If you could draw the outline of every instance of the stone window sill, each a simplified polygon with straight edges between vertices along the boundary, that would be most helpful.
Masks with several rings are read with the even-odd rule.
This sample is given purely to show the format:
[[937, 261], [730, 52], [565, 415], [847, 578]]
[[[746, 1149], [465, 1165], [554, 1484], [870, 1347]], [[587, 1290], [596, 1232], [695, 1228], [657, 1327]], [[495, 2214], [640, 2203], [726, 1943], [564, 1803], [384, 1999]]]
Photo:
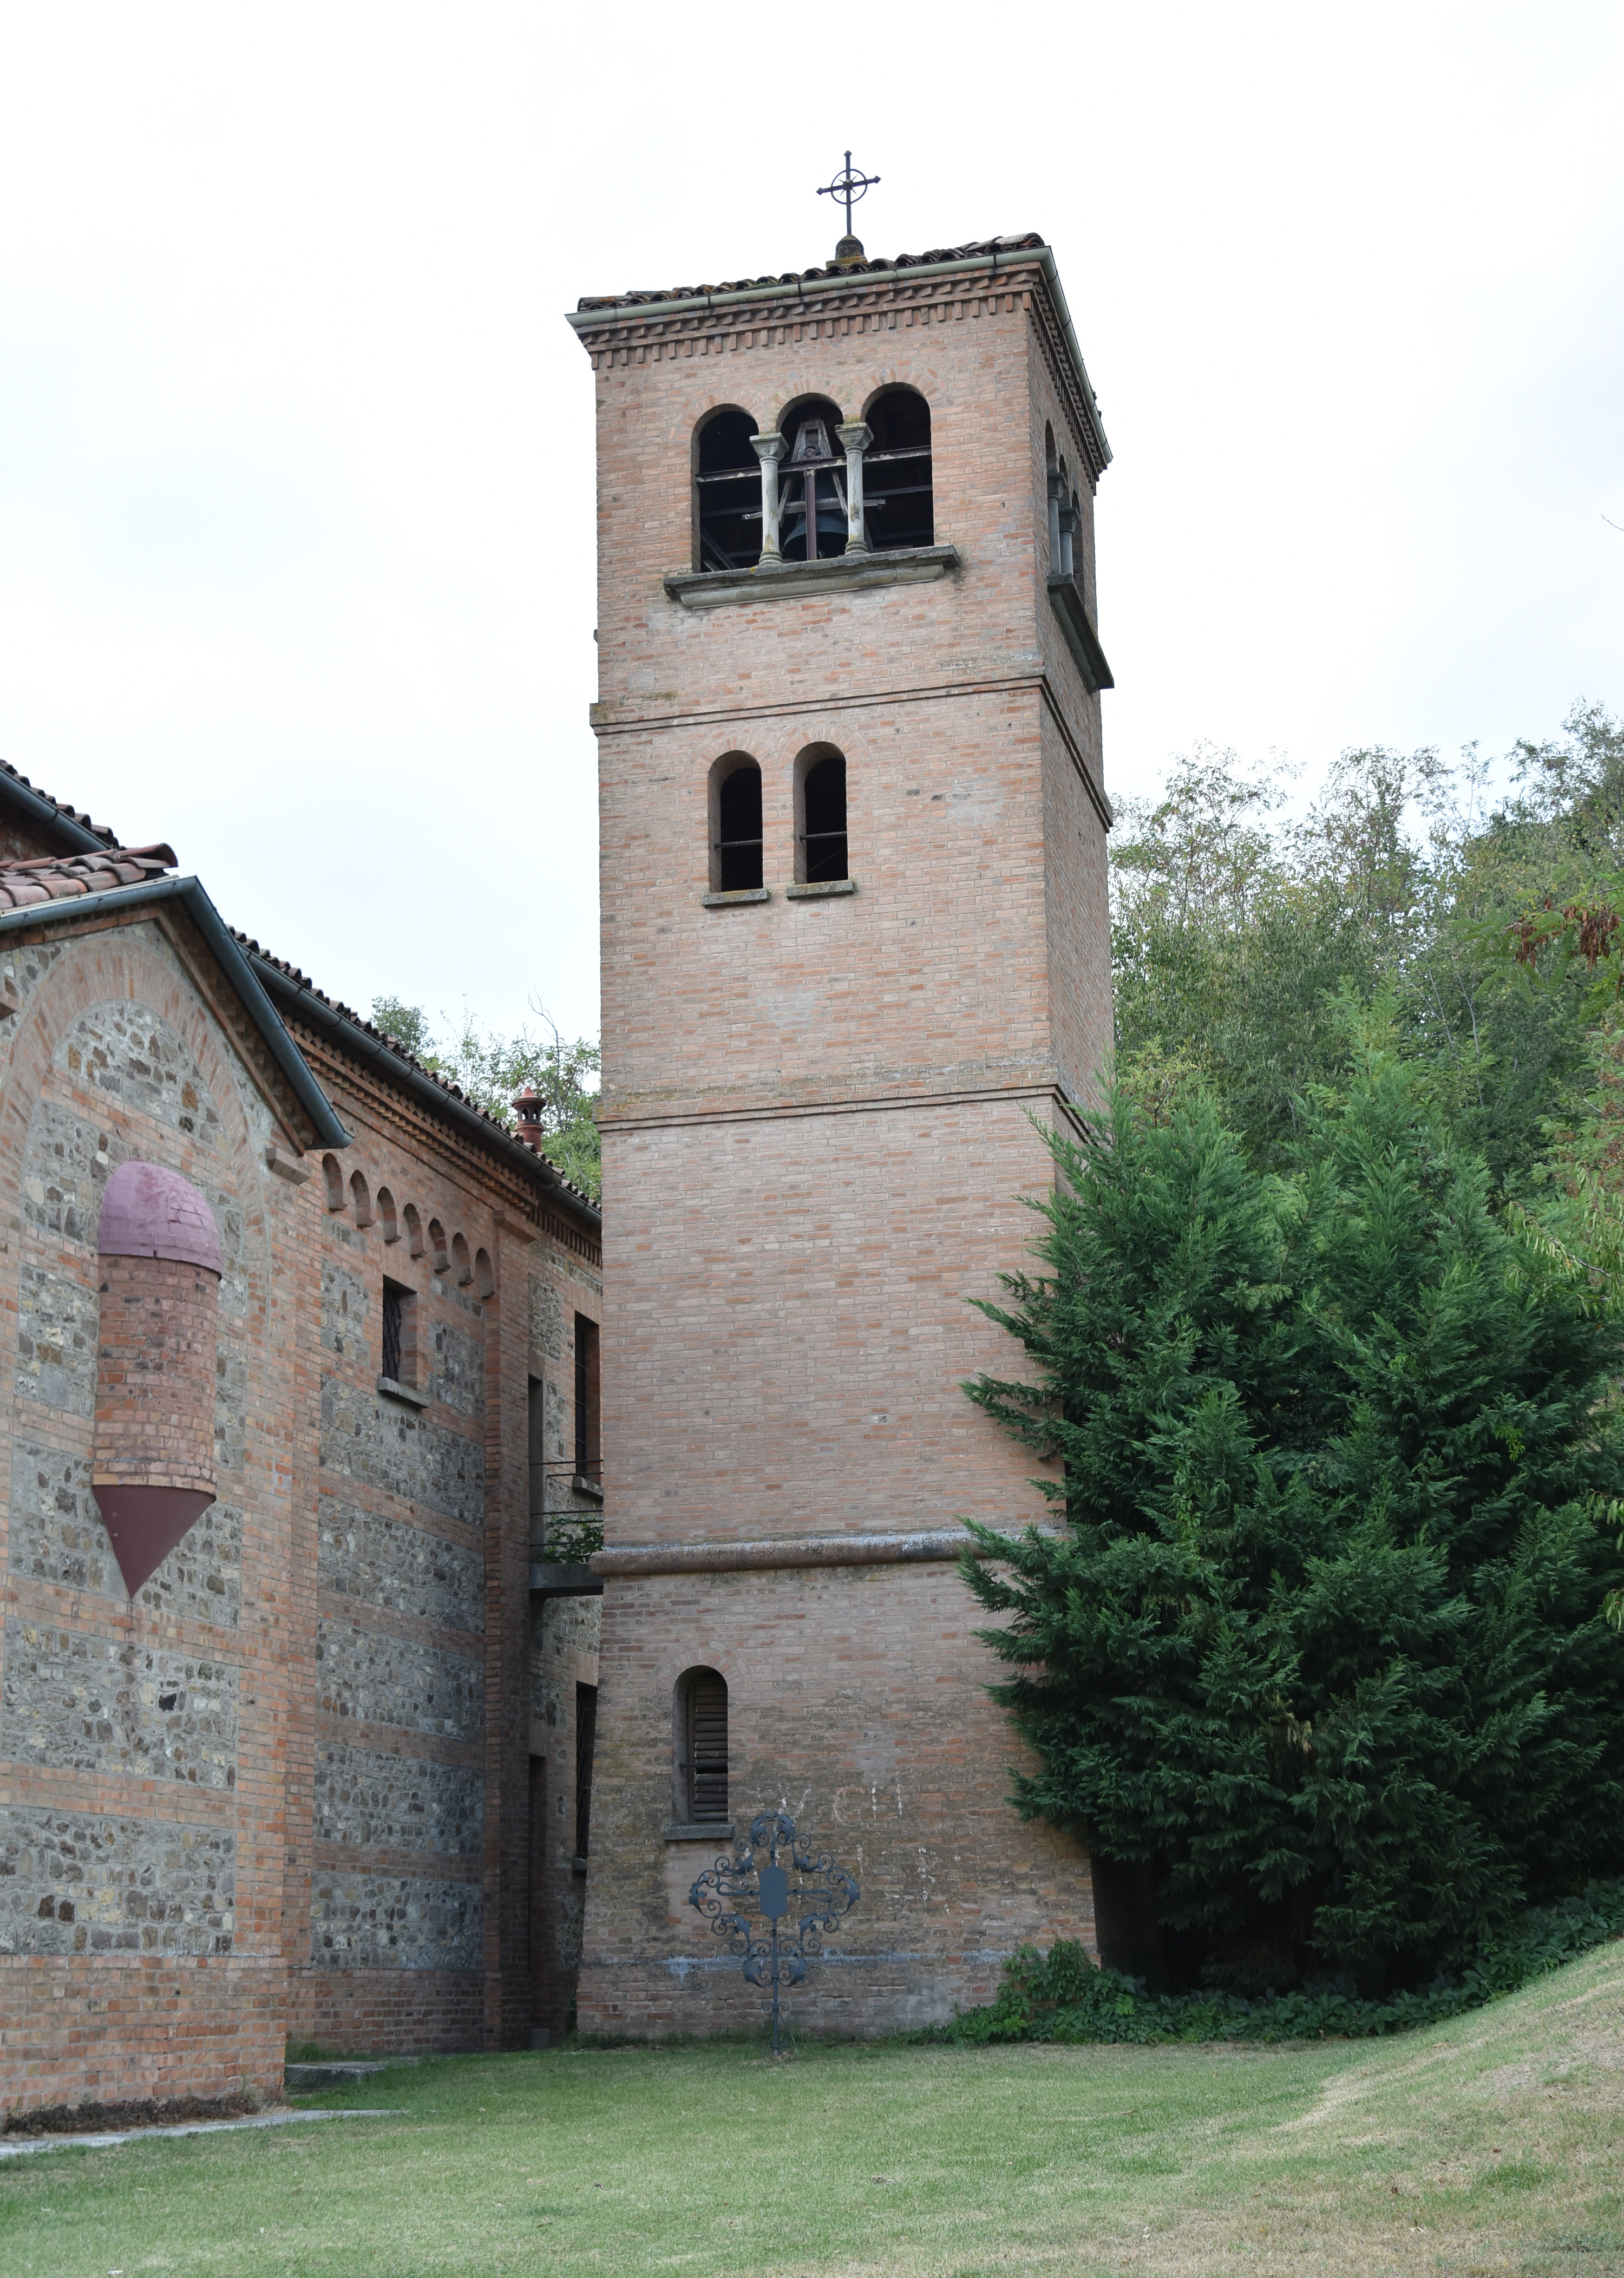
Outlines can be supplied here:
[[1071, 652], [1090, 693], [1115, 687], [1114, 679], [1087, 613], [1081, 589], [1074, 577], [1051, 577], [1047, 583], [1050, 599]]
[[707, 1842], [730, 1840], [734, 1835], [735, 1823], [729, 1820], [698, 1825], [667, 1823], [662, 1830], [664, 1839], [668, 1842]]
[[797, 899], [818, 898], [852, 894], [858, 890], [855, 880], [848, 877], [841, 880], [788, 884], [784, 890], [787, 898]]
[[760, 568], [668, 574], [663, 581], [667, 595], [689, 609], [773, 600], [788, 600], [819, 593], [933, 581], [960, 566], [961, 559], [955, 546], [944, 545], [860, 554], [845, 554], [825, 561], [782, 564], [776, 569]]
[[600, 1481], [578, 1474], [572, 1477], [569, 1483], [572, 1490], [576, 1493], [583, 1494], [600, 1503], [604, 1501], [604, 1491]]
[[723, 892], [707, 892], [701, 897], [703, 906], [709, 908], [729, 907], [737, 905], [759, 904], [767, 902], [771, 898], [771, 890], [765, 887], [756, 889]]
[[426, 1409], [431, 1403], [431, 1396], [381, 1374], [377, 1380], [377, 1389], [382, 1395], [400, 1401], [416, 1409]]

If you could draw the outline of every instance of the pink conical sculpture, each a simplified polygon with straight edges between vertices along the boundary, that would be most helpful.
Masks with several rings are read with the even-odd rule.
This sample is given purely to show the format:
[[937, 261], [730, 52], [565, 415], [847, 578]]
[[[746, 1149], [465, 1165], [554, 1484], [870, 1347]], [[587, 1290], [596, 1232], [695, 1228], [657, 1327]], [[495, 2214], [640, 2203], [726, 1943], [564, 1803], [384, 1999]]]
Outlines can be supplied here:
[[113, 1172], [103, 1197], [98, 1229], [101, 1307], [92, 1488], [132, 1599], [216, 1497], [213, 1462], [217, 1295], [223, 1264], [214, 1218], [205, 1197], [178, 1172], [132, 1159]]

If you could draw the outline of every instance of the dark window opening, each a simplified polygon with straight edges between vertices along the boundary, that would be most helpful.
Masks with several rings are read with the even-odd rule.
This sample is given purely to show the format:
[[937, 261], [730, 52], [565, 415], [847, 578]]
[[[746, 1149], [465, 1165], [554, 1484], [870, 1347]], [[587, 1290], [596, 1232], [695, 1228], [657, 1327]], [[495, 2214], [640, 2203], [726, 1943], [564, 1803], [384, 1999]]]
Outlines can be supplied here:
[[682, 1688], [682, 1790], [688, 1824], [696, 1825], [727, 1820], [728, 1813], [728, 1689], [725, 1679], [713, 1670], [698, 1669], [689, 1673]]
[[589, 1854], [591, 1795], [598, 1695], [597, 1686], [577, 1683], [576, 1690], [576, 1857], [585, 1859]]
[[932, 546], [934, 542], [930, 412], [925, 399], [911, 389], [900, 387], [883, 392], [864, 415], [873, 440], [865, 454], [865, 503], [870, 547], [875, 551]]
[[840, 753], [831, 753], [818, 760], [807, 768], [803, 785], [804, 876], [806, 883], [841, 881], [848, 877], [846, 762]]
[[531, 1522], [530, 1540], [538, 1543], [545, 1531], [545, 1390], [543, 1380], [531, 1377], [528, 1380], [528, 1511]]
[[599, 1334], [598, 1325], [577, 1313], [575, 1324], [576, 1361], [575, 1404], [575, 1469], [577, 1476], [600, 1485], [601, 1472]]
[[381, 1372], [385, 1379], [413, 1389], [416, 1388], [416, 1344], [413, 1314], [415, 1294], [400, 1284], [385, 1278], [383, 1284]]
[[841, 422], [840, 408], [827, 400], [816, 399], [799, 407], [782, 425], [788, 446], [780, 477], [780, 539], [782, 556], [787, 562], [835, 558], [845, 552], [849, 530], [844, 450], [835, 432]]
[[754, 566], [759, 561], [762, 539], [761, 479], [759, 462], [751, 443], [758, 424], [742, 410], [730, 409], [717, 413], [698, 431], [695, 481], [696, 567], [704, 571]]
[[545, 1760], [533, 1754], [528, 1760], [528, 1805], [529, 1808], [526, 1917], [528, 1959], [530, 1984], [532, 2027], [545, 2028], [548, 2022], [546, 1958], [548, 1943], [545, 1903]]
[[751, 761], [736, 768], [721, 784], [718, 797], [718, 831], [716, 842], [718, 891], [759, 891], [762, 884], [762, 791], [759, 768]]

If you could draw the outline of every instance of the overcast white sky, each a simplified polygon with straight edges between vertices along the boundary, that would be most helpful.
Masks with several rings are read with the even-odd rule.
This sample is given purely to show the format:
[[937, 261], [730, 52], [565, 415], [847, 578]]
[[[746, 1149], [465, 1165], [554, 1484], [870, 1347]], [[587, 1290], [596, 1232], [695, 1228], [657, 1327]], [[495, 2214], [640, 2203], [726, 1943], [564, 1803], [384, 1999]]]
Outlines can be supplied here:
[[1106, 699], [1107, 779], [1117, 795], [1150, 787], [1170, 753], [1201, 738], [1315, 768], [1349, 743], [1506, 745], [1552, 730], [1579, 695], [1624, 707], [1623, 532], [1624, 396], [1624, 8], [1597, 4], [917, 7], [760, 15], [640, 4], [570, 12], [532, 5], [41, 5], [0, 0], [0, 755], [135, 841], [167, 836], [229, 918], [362, 1008], [381, 990], [512, 1028], [537, 993], [571, 1031], [597, 1025], [590, 366], [560, 317], [580, 293], [731, 279], [826, 259], [835, 231], [815, 192], [846, 147], [882, 180], [859, 216], [870, 253], [886, 255], [1036, 227], [1054, 243], [1117, 458], [1100, 491], [1101, 631], [1119, 685]]

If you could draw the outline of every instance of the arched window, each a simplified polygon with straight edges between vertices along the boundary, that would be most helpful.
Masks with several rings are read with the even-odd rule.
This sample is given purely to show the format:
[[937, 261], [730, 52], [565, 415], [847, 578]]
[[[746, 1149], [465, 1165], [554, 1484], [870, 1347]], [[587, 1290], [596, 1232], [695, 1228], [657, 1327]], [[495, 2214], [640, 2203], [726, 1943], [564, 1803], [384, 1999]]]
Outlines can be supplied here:
[[711, 886], [713, 892], [759, 891], [763, 885], [762, 853], [763, 825], [761, 775], [759, 765], [746, 754], [733, 752], [717, 761], [711, 771], [710, 797], [711, 841]]
[[405, 1207], [402, 1214], [408, 1239], [409, 1254], [415, 1258], [424, 1255], [425, 1245], [420, 1213], [415, 1204], [408, 1203]]
[[330, 1153], [323, 1156], [322, 1167], [324, 1181], [326, 1208], [332, 1212], [341, 1212], [347, 1208], [347, 1197], [343, 1173], [336, 1157]]
[[452, 1252], [456, 1270], [456, 1280], [459, 1286], [468, 1287], [473, 1280], [473, 1269], [468, 1243], [464, 1235], [460, 1231], [453, 1236]]
[[476, 1250], [474, 1264], [476, 1290], [481, 1300], [489, 1301], [494, 1295], [495, 1289], [494, 1274], [488, 1251], [482, 1246]]
[[849, 530], [845, 453], [836, 432], [842, 418], [839, 409], [831, 400], [813, 397], [793, 407], [779, 423], [788, 446], [780, 473], [780, 542], [783, 560], [795, 562], [837, 557], [845, 552]]
[[432, 1257], [432, 1270], [437, 1275], [448, 1271], [451, 1262], [443, 1226], [437, 1219], [431, 1219], [428, 1229], [428, 1240]]
[[386, 1244], [397, 1243], [400, 1237], [395, 1203], [391, 1190], [386, 1186], [379, 1188], [376, 1199], [377, 1212], [383, 1229], [383, 1239]]
[[676, 1693], [676, 1799], [679, 1817], [687, 1824], [696, 1826], [726, 1820], [728, 1815], [728, 1686], [721, 1674], [711, 1668], [693, 1668], [679, 1679]]
[[873, 438], [865, 455], [865, 486], [868, 542], [873, 552], [931, 546], [934, 541], [930, 411], [925, 398], [911, 388], [898, 386], [881, 392], [863, 415]]
[[797, 882], [809, 883], [841, 881], [849, 877], [847, 824], [846, 761], [835, 748], [826, 745], [813, 745], [799, 754], [796, 768], [797, 839], [796, 865]]
[[760, 467], [750, 439], [758, 432], [757, 422], [743, 410], [729, 407], [709, 413], [696, 432], [693, 443], [694, 494], [694, 567], [702, 571], [751, 567], [759, 560], [762, 541]]
[[1063, 481], [1052, 427], [1046, 424], [1045, 438], [1046, 487], [1046, 509], [1049, 551], [1048, 573], [1052, 578], [1062, 575], [1060, 508]]
[[373, 1223], [373, 1210], [366, 1180], [360, 1171], [352, 1173], [349, 1182], [356, 1224], [363, 1227]]

